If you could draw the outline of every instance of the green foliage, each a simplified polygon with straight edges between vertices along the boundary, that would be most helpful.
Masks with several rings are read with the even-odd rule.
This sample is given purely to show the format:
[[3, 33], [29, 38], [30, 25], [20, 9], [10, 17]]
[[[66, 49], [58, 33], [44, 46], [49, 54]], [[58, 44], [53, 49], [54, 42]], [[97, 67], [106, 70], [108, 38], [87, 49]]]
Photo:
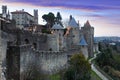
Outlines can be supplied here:
[[120, 58], [119, 60], [120, 56], [118, 55], [113, 54], [115, 55], [113, 55], [111, 50], [112, 49], [108, 48], [104, 50], [103, 50], [101, 54], [100, 53], [96, 59], [96, 63], [101, 67], [108, 66], [110, 66], [118, 70], [120, 70]]
[[55, 17], [53, 13], [51, 12], [47, 13], [49, 14], [44, 14], [42, 17], [47, 23], [51, 28], [55, 22]]
[[103, 50], [101, 54], [100, 53], [96, 59], [97, 64], [101, 67], [108, 65], [112, 65], [111, 61], [112, 62], [113, 61], [113, 57], [112, 54], [111, 49], [107, 48], [106, 50]]
[[115, 55], [113, 56], [115, 60], [115, 61], [120, 62], [120, 55]]
[[112, 67], [120, 71], [120, 55], [114, 55], [114, 57], [113, 55], [114, 59], [112, 63]]
[[72, 68], [69, 67], [67, 71], [65, 72], [64, 76], [65, 80], [74, 80], [75, 76], [74, 78], [75, 72], [74, 68], [70, 67]]
[[[120, 55], [116, 54], [113, 53], [113, 51], [114, 47], [108, 47], [110, 48], [102, 49], [102, 53], [99, 54], [95, 61], [100, 68], [104, 70], [104, 71], [110, 75], [110, 76], [116, 80], [117, 80], [118, 76], [117, 78], [118, 73], [120, 70]], [[116, 78], [117, 79], [115, 79], [115, 78]]]
[[50, 33], [52, 32], [46, 29], [42, 29], [42, 33], [52, 34]]
[[99, 41], [98, 46], [99, 50], [102, 51], [102, 43], [100, 42]]
[[102, 80], [95, 72], [91, 70], [91, 80]]
[[61, 78], [59, 74], [54, 74], [49, 76], [49, 80], [61, 80]]
[[72, 56], [69, 62], [70, 66], [68, 68], [65, 73], [65, 80], [90, 80], [90, 72], [91, 68], [89, 63], [82, 54], [76, 54]]
[[60, 12], [57, 12], [57, 17], [56, 15], [55, 22], [56, 22], [62, 26], [63, 28], [63, 25], [61, 21], [62, 20], [62, 16], [61, 16]]
[[57, 12], [57, 16], [56, 19], [57, 21], [61, 21], [62, 19], [60, 12]]

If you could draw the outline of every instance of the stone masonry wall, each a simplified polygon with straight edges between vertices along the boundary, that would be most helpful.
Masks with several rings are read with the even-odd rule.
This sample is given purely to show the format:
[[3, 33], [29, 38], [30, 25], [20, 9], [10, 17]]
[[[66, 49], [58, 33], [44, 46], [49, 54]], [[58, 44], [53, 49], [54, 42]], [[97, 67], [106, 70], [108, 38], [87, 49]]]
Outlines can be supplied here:
[[[40, 73], [42, 73], [40, 72], [47, 74], [51, 74], [55, 73], [60, 70], [66, 67], [67, 62], [68, 58], [67, 56], [68, 54], [72, 55], [74, 53], [79, 53], [78, 49], [77, 51], [75, 50], [69, 52], [65, 52], [49, 51], [38, 51], [34, 49], [33, 49], [31, 44], [25, 44], [23, 45], [19, 45], [9, 46], [9, 49], [7, 51], [7, 64], [9, 68], [8, 67], [7, 74], [8, 72], [7, 76], [8, 76], [7, 78], [9, 79], [22, 80], [21, 78], [23, 77], [21, 77], [24, 73], [25, 75], [27, 70], [28, 71], [32, 69], [34, 70], [36, 68], [34, 68], [35, 66]], [[20, 74], [20, 77], [15, 77], [18, 76], [19, 76]]]
[[59, 51], [59, 45], [58, 41], [57, 36], [53, 35], [48, 35], [47, 38], [47, 42], [48, 50], [47, 50], [48, 52], [51, 48], [51, 51]]
[[21, 46], [20, 49], [21, 53], [20, 54], [20, 72], [23, 73], [25, 72], [23, 71], [27, 71], [25, 70], [32, 67], [28, 65], [35, 65], [38, 69], [39, 70], [43, 72], [43, 73], [52, 74], [54, 72], [56, 72], [60, 70], [61, 69], [63, 69], [63, 66], [64, 68], [67, 62], [67, 54], [63, 52], [59, 52], [45, 51], [40, 51], [32, 50], [30, 45], [23, 45], [25, 46]]

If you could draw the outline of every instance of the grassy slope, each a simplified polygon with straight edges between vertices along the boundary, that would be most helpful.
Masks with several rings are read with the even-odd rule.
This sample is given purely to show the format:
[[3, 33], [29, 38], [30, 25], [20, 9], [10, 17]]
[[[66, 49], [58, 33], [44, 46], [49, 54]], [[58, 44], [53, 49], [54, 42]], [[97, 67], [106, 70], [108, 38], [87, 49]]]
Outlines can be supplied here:
[[60, 75], [58, 74], [54, 74], [49, 77], [50, 79], [51, 80], [61, 80]]
[[[91, 71], [91, 80], [103, 80], [93, 71]], [[61, 80], [60, 75], [59, 74], [55, 74], [50, 76], [50, 80]]]
[[91, 71], [91, 80], [103, 80], [93, 71]]

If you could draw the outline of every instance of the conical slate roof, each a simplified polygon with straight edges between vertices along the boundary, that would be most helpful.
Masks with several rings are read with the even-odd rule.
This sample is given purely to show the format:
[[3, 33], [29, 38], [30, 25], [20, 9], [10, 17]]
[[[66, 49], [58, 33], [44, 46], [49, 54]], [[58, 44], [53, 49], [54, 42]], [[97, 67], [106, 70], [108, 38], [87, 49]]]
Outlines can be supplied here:
[[69, 22], [68, 25], [68, 27], [70, 27], [74, 28], [79, 27], [77, 23], [73, 17], [72, 17]]
[[55, 23], [52, 28], [53, 29], [65, 29], [59, 24]]
[[88, 45], [85, 40], [84, 37], [85, 36], [82, 36], [79, 44], [80, 45], [84, 46], [82, 45]]

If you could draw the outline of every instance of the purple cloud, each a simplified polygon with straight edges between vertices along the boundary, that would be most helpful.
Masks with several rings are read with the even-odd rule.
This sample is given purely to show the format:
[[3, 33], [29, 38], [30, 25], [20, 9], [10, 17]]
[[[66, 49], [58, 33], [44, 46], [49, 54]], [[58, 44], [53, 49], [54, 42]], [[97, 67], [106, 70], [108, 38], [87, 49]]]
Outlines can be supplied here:
[[115, 9], [120, 10], [120, 6], [118, 5], [120, 5], [120, 1], [118, 0], [114, 1], [116, 0], [110, 0], [112, 1], [106, 0], [99, 0], [101, 1], [91, 0], [92, 1], [88, 0], [33, 0], [35, 1], [31, 0], [4, 0], [7, 2], [15, 2], [28, 3], [39, 6], [45, 6], [50, 7], [48, 6], [53, 7], [59, 7], [72, 8], [79, 9], [90, 10], [94, 11], [99, 10], [106, 10]]
[[[99, 34], [103, 34], [101, 32], [99, 32], [100, 31], [100, 27], [102, 31], [104, 31], [103, 28], [108, 27], [108, 29], [105, 30], [110, 30], [110, 28], [109, 27], [111, 27], [112, 28], [111, 31], [113, 30], [113, 32], [110, 32], [111, 34], [114, 33], [115, 30], [114, 30], [114, 27], [116, 27], [116, 29], [117, 31], [115, 32], [115, 34], [119, 36], [120, 34], [119, 34], [120, 26], [119, 25], [120, 25], [120, 22], [119, 22], [120, 21], [120, 17], [119, 16], [120, 16], [120, 0], [4, 0], [5, 3], [23, 3], [25, 5], [25, 4], [32, 4], [30, 5], [31, 6], [31, 5], [34, 6], [35, 5], [36, 8], [40, 6], [43, 6], [43, 7], [62, 7], [62, 8], [67, 8], [67, 10], [65, 9], [66, 12], [68, 10], [69, 14], [74, 14], [74, 15], [77, 15], [77, 19], [78, 17], [84, 17], [84, 18], [87, 18], [93, 20], [93, 23], [95, 21], [94, 25], [96, 26], [96, 29], [97, 31], [96, 32], [99, 32]], [[106, 35], [108, 33], [108, 31], [105, 31]], [[16, 4], [13, 4], [13, 5], [18, 6]], [[69, 11], [69, 9], [73, 9]], [[77, 10], [74, 10], [74, 9], [77, 9]], [[72, 10], [74, 10], [73, 12]], [[98, 29], [97, 27], [99, 27]], [[51, 8], [54, 9], [54, 8]], [[22, 7], [22, 6], [21, 6]], [[23, 7], [24, 8], [24, 7]], [[66, 13], [67, 14], [67, 13]], [[117, 32], [118, 31], [118, 32]]]
[[88, 15], [78, 15], [81, 16], [92, 17], [99, 18], [103, 18], [104, 16], [103, 15], [93, 14], [89, 15], [91, 14], [86, 14]]

